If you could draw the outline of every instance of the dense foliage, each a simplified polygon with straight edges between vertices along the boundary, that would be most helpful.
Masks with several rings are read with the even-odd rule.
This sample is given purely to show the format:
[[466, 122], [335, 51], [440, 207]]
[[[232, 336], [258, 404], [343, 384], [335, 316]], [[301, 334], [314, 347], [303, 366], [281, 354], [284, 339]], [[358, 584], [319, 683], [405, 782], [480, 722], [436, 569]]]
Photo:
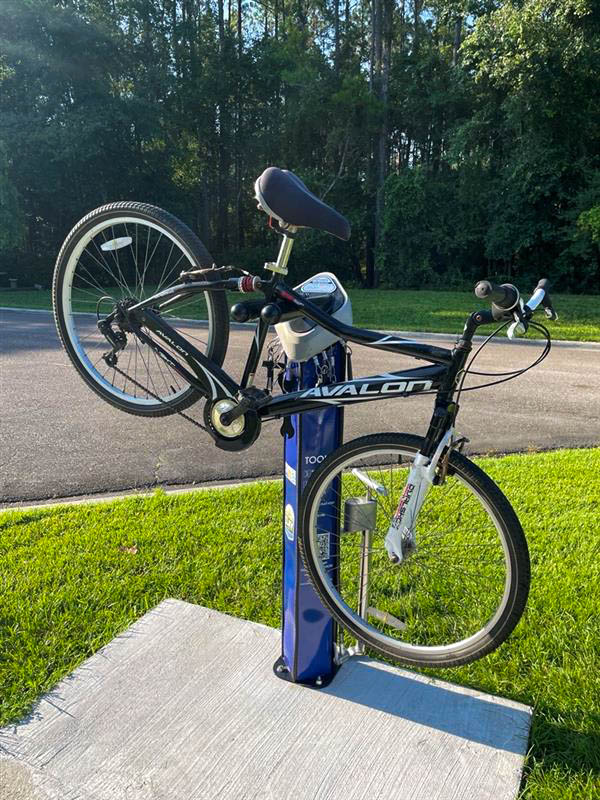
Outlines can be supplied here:
[[292, 260], [296, 276], [325, 267], [360, 285], [457, 287], [483, 276], [528, 278], [547, 273], [565, 290], [600, 292], [600, 6], [597, 0], [216, 0], [4, 0], [0, 5], [0, 271], [24, 284], [47, 284], [57, 249], [71, 226], [87, 211], [109, 200], [132, 199], [157, 203], [184, 219], [205, 241], [217, 261], [256, 267], [273, 253], [277, 243], [253, 205], [252, 181], [270, 163], [291, 169], [353, 222], [350, 244], [307, 231]]

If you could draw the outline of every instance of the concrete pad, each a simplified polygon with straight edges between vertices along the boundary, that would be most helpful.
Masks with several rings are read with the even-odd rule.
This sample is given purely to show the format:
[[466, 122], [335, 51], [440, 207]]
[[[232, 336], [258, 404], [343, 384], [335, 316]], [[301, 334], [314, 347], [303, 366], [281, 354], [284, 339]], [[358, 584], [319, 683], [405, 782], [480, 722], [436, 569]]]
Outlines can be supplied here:
[[278, 798], [294, 800], [507, 800], [517, 795], [530, 724], [530, 707], [436, 680], [366, 658], [355, 658], [343, 665], [333, 682], [325, 689], [313, 690], [282, 681], [273, 674], [271, 666], [280, 653], [280, 631], [179, 601], [167, 599], [92, 657], [41, 699], [30, 716], [19, 724], [0, 729], [0, 797], [4, 800], [262, 800]]

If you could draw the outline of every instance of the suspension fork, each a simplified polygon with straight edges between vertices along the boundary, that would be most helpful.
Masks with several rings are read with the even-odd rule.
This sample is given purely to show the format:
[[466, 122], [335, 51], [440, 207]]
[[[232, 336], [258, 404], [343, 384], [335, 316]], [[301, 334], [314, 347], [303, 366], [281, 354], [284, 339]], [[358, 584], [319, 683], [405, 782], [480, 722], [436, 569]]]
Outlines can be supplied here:
[[448, 456], [454, 440], [454, 422], [459, 409], [454, 399], [454, 393], [458, 377], [464, 366], [471, 348], [472, 331], [466, 325], [465, 330], [454, 351], [452, 363], [436, 396], [436, 402], [423, 447], [415, 457], [395, 513], [390, 524], [384, 542], [390, 560], [398, 564], [416, 550], [416, 526], [418, 515], [429, 491], [435, 480], [439, 462], [445, 451]]

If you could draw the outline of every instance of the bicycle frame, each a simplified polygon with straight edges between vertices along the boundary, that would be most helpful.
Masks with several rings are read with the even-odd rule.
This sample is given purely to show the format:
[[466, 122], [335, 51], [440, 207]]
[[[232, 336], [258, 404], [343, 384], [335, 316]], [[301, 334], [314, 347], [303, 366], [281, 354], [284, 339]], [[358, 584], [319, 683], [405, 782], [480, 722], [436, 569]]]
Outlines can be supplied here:
[[[230, 449], [241, 449], [251, 444], [259, 433], [261, 420], [274, 419], [322, 408], [432, 392], [436, 394], [435, 406], [423, 444], [411, 468], [405, 488], [385, 539], [385, 546], [391, 559], [399, 562], [416, 547], [416, 521], [422, 504], [432, 484], [438, 479], [437, 470], [441, 459], [448, 456], [454, 444], [454, 423], [458, 409], [454, 396], [458, 377], [465, 364], [476, 327], [494, 320], [489, 312], [481, 311], [470, 315], [455, 348], [451, 350], [341, 323], [305, 297], [273, 278], [267, 282], [257, 281], [266, 301], [254, 305], [251, 312], [258, 319], [240, 385], [163, 319], [160, 312], [197, 293], [239, 288], [238, 279], [183, 282], [125, 309], [121, 307], [110, 316], [109, 324], [120, 315], [125, 315], [126, 328], [146, 344], [177, 373], [202, 394], [208, 397], [212, 408], [220, 401], [228, 399], [230, 404], [220, 417], [222, 424], [228, 425], [227, 416], [236, 411], [238, 417], [251, 410], [256, 423], [249, 422], [247, 442]], [[433, 363], [426, 366], [326, 384], [273, 397], [265, 392], [249, 393], [270, 324], [258, 313], [270, 303], [275, 303], [275, 317], [280, 321], [301, 317], [310, 319], [343, 340]], [[218, 432], [207, 429], [218, 445], [227, 449], [218, 437]], [[146, 329], [163, 342], [163, 346], [148, 334]], [[446, 467], [441, 467], [440, 480], [444, 480]], [[177, 353], [177, 359], [166, 347]]]
[[[278, 301], [286, 307], [285, 319], [303, 316], [309, 318], [343, 340], [432, 363], [430, 365], [333, 383], [329, 385], [268, 398], [255, 409], [262, 420], [273, 419], [333, 405], [342, 405], [409, 396], [425, 392], [437, 392], [435, 408], [427, 434], [424, 455], [431, 457], [456, 416], [457, 407], [451, 403], [457, 375], [463, 367], [471, 345], [472, 335], [478, 323], [472, 314], [455, 349], [451, 350], [341, 323], [305, 297], [273, 278], [262, 286], [265, 302]], [[160, 310], [194, 294], [236, 288], [238, 279], [217, 281], [194, 281], [175, 285], [129, 308], [127, 313], [133, 332], [186, 381], [213, 402], [228, 398], [237, 402], [239, 392], [250, 386], [255, 375], [268, 330], [269, 324], [259, 317], [242, 378], [239, 384], [161, 318]], [[186, 367], [167, 350], [167, 345], [185, 361]], [[149, 330], [166, 345], [161, 345], [141, 328]]]

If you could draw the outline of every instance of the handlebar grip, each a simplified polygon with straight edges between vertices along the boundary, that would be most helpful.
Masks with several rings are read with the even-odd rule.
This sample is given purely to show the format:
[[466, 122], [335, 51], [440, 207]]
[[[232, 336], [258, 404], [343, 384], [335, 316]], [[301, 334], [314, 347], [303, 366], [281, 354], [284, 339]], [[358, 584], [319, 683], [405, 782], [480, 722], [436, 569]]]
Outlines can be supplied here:
[[242, 323], [257, 319], [260, 315], [263, 308], [267, 302], [265, 298], [257, 299], [243, 301], [235, 304], [231, 307], [230, 312], [231, 317], [234, 321]]
[[544, 293], [544, 297], [541, 301], [542, 306], [545, 308], [552, 309], [552, 304], [549, 293], [550, 287], [550, 283], [548, 279], [544, 278], [540, 279], [536, 287], [536, 291], [541, 289]]
[[489, 281], [480, 281], [475, 287], [475, 295], [480, 299], [489, 299], [498, 309], [508, 310], [513, 308], [519, 302], [519, 292], [512, 284], [504, 284], [499, 286]]

